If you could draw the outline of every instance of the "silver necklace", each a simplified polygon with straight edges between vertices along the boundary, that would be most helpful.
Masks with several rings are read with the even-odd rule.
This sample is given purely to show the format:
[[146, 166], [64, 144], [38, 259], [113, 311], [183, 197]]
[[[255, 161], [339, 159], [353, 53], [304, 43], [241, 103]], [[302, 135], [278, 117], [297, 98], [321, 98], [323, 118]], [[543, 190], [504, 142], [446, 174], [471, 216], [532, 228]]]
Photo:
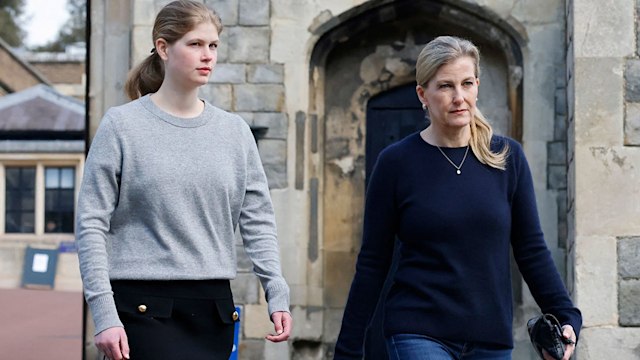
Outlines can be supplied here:
[[459, 175], [461, 174], [461, 168], [463, 165], [466, 159], [469, 149], [469, 145], [467, 145], [465, 153], [461, 162], [459, 165], [456, 165], [445, 153], [438, 145], [437, 147], [438, 149], [441, 153], [447, 160], [456, 170], [456, 174]]

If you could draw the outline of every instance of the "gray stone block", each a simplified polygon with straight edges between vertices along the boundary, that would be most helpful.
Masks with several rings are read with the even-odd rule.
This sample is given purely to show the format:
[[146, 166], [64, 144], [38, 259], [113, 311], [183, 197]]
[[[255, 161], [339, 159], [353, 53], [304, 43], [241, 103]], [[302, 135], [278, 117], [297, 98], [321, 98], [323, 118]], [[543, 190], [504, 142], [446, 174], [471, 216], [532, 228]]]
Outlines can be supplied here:
[[231, 111], [232, 109], [233, 98], [232, 91], [232, 86], [225, 84], [205, 84], [200, 89], [200, 96], [204, 99], [208, 101], [215, 106], [227, 111]]
[[215, 67], [212, 75], [209, 80], [210, 83], [230, 83], [235, 84], [244, 83], [246, 78], [246, 66], [242, 64], [217, 63]]
[[555, 165], [562, 165], [566, 164], [566, 142], [551, 142], [547, 143], [547, 148], [548, 164]]
[[238, 345], [238, 358], [241, 360], [248, 360], [263, 359], [264, 355], [265, 345], [265, 340], [245, 339], [241, 339]]
[[624, 126], [624, 141], [625, 145], [631, 145], [636, 146], [640, 145], [640, 103], [626, 103], [626, 110]]
[[217, 12], [221, 19], [223, 25], [237, 25], [238, 21], [239, 0], [205, 0], [205, 4]]
[[256, 275], [252, 273], [238, 273], [235, 279], [231, 280], [231, 288], [234, 298], [235, 304], [257, 304], [259, 300], [259, 281]]
[[270, 17], [270, 0], [239, 0], [239, 25], [249, 25], [253, 26], [260, 25], [269, 25]]
[[234, 85], [235, 99], [235, 110], [240, 111], [278, 112], [282, 111], [284, 103], [284, 87], [281, 85], [250, 85]]
[[618, 239], [617, 249], [618, 257], [618, 270], [620, 277], [624, 279], [635, 278], [640, 278], [640, 237], [623, 237]]
[[[318, 340], [312, 341], [305, 340], [303, 341], [295, 341], [292, 343], [293, 351], [293, 355], [290, 360], [319, 360], [330, 359], [333, 357], [326, 357], [326, 346], [322, 342]], [[279, 357], [278, 360], [282, 359], [282, 357]]]
[[556, 196], [558, 211], [558, 219], [562, 221], [566, 221], [567, 217], [568, 207], [567, 190], [561, 190], [557, 192], [557, 198]]
[[[276, 343], [265, 341], [265, 347], [263, 357], [259, 358], [262, 360], [291, 360], [291, 350], [289, 344], [287, 341]], [[293, 359], [296, 359], [295, 354]]]
[[556, 89], [555, 96], [555, 111], [556, 115], [563, 116], [567, 115], [567, 106], [566, 89], [562, 88], [560, 89]]
[[566, 142], [567, 136], [567, 131], [568, 119], [567, 115], [561, 116], [556, 115], [555, 119], [554, 128], [554, 140]]
[[236, 114], [243, 118], [248, 125], [251, 126], [253, 125], [254, 117], [254, 113], [252, 112], [236, 112]]
[[620, 315], [619, 322], [621, 326], [640, 326], [640, 280], [636, 279], [630, 280], [621, 280], [619, 284], [619, 313]]
[[270, 31], [268, 27], [230, 27], [228, 30], [228, 38], [229, 54], [228, 58], [230, 62], [245, 63], [267, 63], [269, 58], [270, 40]]
[[324, 318], [324, 333], [323, 338], [325, 342], [332, 343], [336, 343], [340, 330], [344, 313], [344, 309], [339, 308], [337, 309], [325, 309]]
[[567, 189], [567, 169], [566, 165], [548, 165], [548, 184], [549, 188], [554, 189]]
[[218, 63], [227, 62], [228, 60], [229, 46], [228, 37], [229, 39], [228, 30], [223, 30], [223, 32], [219, 34], [219, 45], [217, 49], [217, 61]]
[[254, 126], [266, 127], [268, 129], [264, 135], [263, 139], [287, 139], [287, 115], [283, 113], [255, 113], [253, 123]]
[[284, 82], [284, 68], [282, 64], [256, 64], [249, 66], [247, 76], [248, 82], [253, 83], [278, 83], [280, 84]]
[[276, 140], [266, 139], [259, 141], [258, 146], [263, 165], [268, 181], [270, 189], [287, 188], [286, 165], [286, 141], [282, 140]]
[[[561, 249], [567, 249], [567, 248], [568, 226], [567, 221], [558, 220], [558, 247]], [[568, 268], [567, 266], [568, 271], [572, 271]]]
[[323, 317], [324, 313], [323, 308], [319, 307], [302, 306], [291, 306], [292, 317], [296, 320], [296, 330], [295, 337], [296, 339], [315, 340], [321, 339], [323, 335], [323, 327], [318, 325], [323, 324]]
[[625, 68], [625, 72], [624, 76], [625, 80], [625, 100], [633, 102], [640, 102], [640, 60], [632, 59], [627, 61]]
[[253, 269], [253, 264], [247, 254], [245, 250], [243, 245], [236, 245], [237, 263], [237, 268], [239, 272], [251, 272]]

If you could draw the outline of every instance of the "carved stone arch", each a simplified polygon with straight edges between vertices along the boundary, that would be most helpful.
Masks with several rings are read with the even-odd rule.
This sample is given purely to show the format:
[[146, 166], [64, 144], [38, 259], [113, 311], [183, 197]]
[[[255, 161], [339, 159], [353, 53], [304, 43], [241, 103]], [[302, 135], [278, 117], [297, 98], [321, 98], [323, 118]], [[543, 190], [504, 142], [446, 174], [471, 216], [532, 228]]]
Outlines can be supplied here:
[[[310, 257], [312, 277], [323, 294], [323, 303], [326, 313], [325, 328], [338, 326], [353, 275], [355, 260], [359, 247], [364, 203], [365, 143], [367, 101], [374, 95], [413, 82], [415, 74], [415, 61], [423, 45], [436, 36], [445, 34], [459, 36], [472, 40], [490, 60], [498, 63], [503, 70], [499, 75], [502, 91], [501, 96], [508, 120], [507, 134], [521, 140], [522, 118], [522, 49], [528, 40], [520, 25], [501, 18], [487, 9], [459, 0], [371, 0], [332, 18], [312, 29], [316, 39], [310, 58], [310, 99], [308, 112], [311, 130], [309, 173], [311, 180], [311, 223], [309, 248], [319, 250], [317, 258]], [[326, 330], [327, 342], [333, 342], [337, 333]]]

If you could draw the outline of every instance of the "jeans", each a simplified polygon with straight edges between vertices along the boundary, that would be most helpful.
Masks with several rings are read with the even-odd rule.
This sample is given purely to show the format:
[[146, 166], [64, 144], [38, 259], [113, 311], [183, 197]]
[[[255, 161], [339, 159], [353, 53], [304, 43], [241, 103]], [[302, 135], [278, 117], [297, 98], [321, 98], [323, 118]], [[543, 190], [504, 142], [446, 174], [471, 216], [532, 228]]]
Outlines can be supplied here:
[[502, 349], [484, 344], [437, 340], [427, 336], [411, 334], [397, 334], [387, 338], [386, 339], [390, 360], [511, 360], [512, 349]]

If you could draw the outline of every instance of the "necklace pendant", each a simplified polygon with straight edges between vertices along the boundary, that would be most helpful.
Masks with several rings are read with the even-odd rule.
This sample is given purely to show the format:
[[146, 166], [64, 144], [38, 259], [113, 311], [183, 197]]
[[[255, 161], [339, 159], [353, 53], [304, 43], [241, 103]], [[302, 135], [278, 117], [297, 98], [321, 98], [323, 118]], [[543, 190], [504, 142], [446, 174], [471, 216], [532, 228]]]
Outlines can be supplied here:
[[460, 170], [456, 170], [457, 175], [460, 175], [461, 173], [461, 171]]

